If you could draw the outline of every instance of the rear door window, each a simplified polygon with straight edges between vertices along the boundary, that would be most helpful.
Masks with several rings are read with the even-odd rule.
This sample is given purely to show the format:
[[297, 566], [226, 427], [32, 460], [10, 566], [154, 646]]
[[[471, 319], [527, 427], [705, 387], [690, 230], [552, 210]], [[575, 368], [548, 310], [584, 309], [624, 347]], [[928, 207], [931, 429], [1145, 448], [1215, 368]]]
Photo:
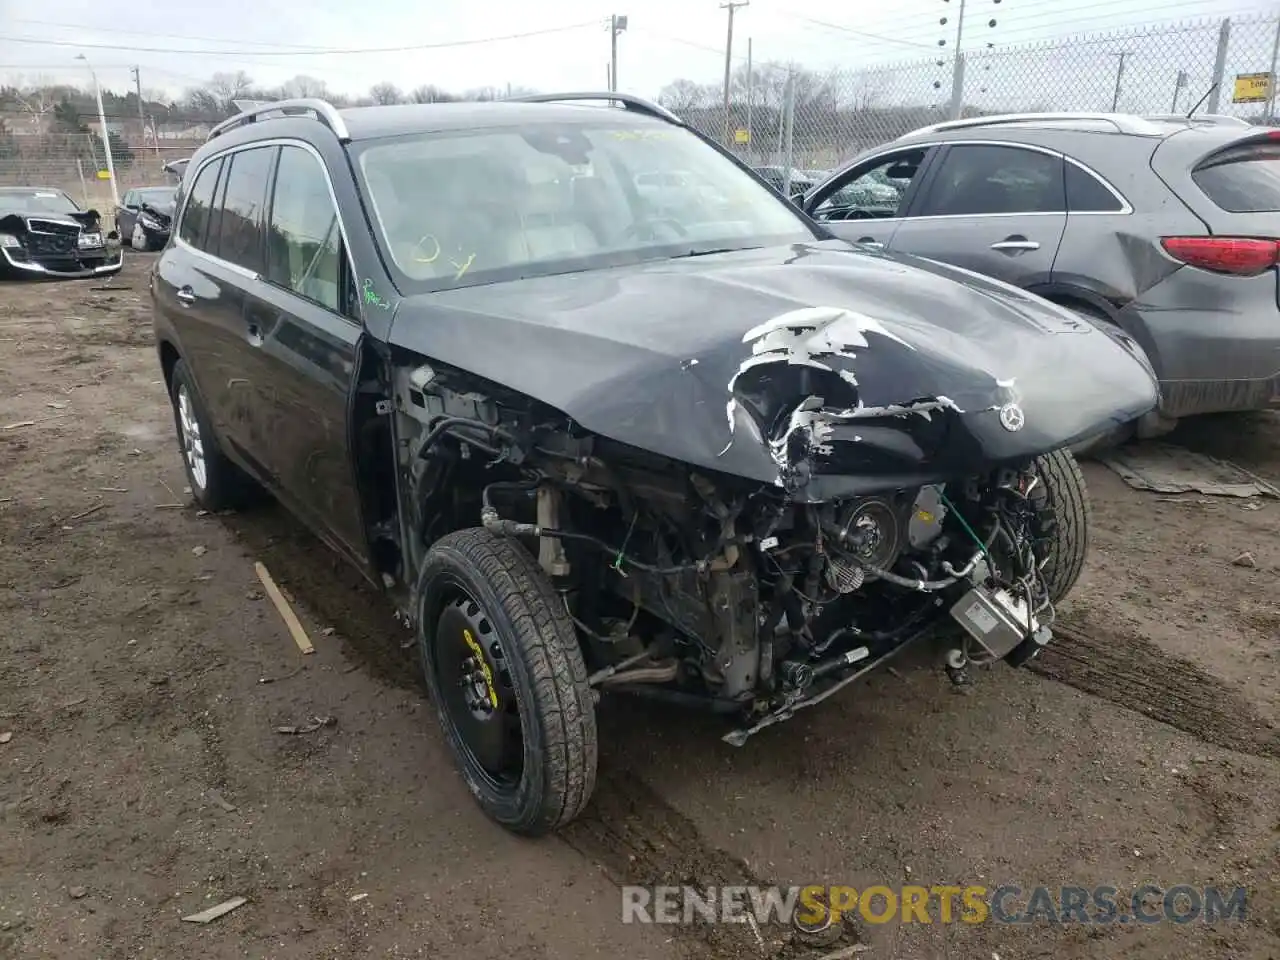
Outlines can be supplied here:
[[204, 167], [197, 176], [186, 204], [179, 230], [179, 238], [199, 250], [206, 250], [206, 233], [209, 222], [214, 192], [224, 160], [218, 159]]
[[1001, 215], [1035, 213], [1063, 213], [1066, 209], [1063, 161], [1060, 157], [1017, 147], [978, 145], [957, 145], [949, 149], [938, 172], [932, 179], [919, 209], [913, 209], [911, 216]]
[[1280, 143], [1266, 143], [1230, 149], [1212, 158], [1192, 173], [1192, 179], [1211, 201], [1224, 211], [1236, 213], [1280, 212]]
[[269, 178], [276, 146], [245, 149], [231, 155], [217, 230], [216, 246], [211, 236], [210, 250], [222, 259], [258, 273], [263, 271], [264, 212]]

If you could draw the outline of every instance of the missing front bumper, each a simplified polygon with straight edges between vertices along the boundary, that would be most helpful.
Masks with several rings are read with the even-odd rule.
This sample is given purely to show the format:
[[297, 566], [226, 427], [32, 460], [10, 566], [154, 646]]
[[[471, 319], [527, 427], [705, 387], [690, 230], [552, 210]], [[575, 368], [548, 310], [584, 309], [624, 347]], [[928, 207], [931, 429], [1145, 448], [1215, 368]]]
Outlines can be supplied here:
[[3, 261], [0, 265], [7, 276], [54, 279], [76, 279], [89, 278], [117, 273], [123, 268], [123, 258], [119, 249], [106, 248], [105, 254], [73, 257], [42, 258], [30, 260], [15, 258], [8, 249], [0, 248]]

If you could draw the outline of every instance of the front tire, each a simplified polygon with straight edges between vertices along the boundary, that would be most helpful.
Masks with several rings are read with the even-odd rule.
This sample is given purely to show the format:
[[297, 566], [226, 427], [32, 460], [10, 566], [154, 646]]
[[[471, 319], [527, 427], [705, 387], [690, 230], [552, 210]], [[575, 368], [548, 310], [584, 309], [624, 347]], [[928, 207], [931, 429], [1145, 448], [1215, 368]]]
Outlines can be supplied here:
[[1044, 539], [1041, 559], [1047, 559], [1042, 572], [1049, 599], [1056, 605], [1068, 595], [1080, 577], [1087, 556], [1090, 540], [1091, 506], [1084, 477], [1074, 456], [1067, 450], [1061, 449], [1037, 458], [1036, 469], [1044, 492], [1038, 501], [1039, 536]]
[[597, 766], [597, 734], [593, 700], [575, 630], [556, 592], [532, 556], [517, 542], [476, 527], [449, 534], [433, 545], [425, 558], [419, 580], [418, 639], [424, 673], [444, 733], [466, 783], [485, 813], [510, 831], [535, 837], [556, 830], [578, 815], [594, 791]]
[[175, 363], [170, 379], [170, 394], [184, 468], [193, 497], [201, 507], [212, 512], [241, 506], [245, 503], [253, 484], [244, 473], [222, 453], [185, 361], [180, 359]]

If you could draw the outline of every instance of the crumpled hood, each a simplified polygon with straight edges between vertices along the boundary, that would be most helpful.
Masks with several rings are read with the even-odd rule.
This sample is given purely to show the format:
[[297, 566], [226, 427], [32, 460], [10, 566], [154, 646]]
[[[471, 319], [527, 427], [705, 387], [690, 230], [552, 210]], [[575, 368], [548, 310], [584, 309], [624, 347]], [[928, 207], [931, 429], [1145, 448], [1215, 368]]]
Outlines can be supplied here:
[[813, 498], [967, 473], [993, 461], [1027, 457], [1077, 441], [1154, 408], [1157, 388], [1148, 370], [1119, 343], [1084, 319], [1004, 284], [940, 264], [854, 250], [839, 241], [704, 256], [467, 288], [408, 299], [396, 314], [390, 342], [505, 385], [559, 409], [595, 433], [699, 466], [790, 487]]
[[163, 225], [168, 225], [173, 215], [175, 208], [175, 200], [169, 200], [161, 203], [144, 203], [141, 208], [149, 214]]

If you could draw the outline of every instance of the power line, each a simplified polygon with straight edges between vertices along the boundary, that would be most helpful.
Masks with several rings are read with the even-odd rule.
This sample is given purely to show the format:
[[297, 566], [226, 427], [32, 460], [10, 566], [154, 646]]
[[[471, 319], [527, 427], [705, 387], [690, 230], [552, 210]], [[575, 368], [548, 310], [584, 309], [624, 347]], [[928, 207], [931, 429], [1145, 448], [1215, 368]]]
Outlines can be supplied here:
[[918, 42], [887, 37], [800, 15], [775, 11], [775, 14], [793, 19], [824, 28], [833, 30], [860, 38], [869, 39], [882, 43], [897, 44], [911, 47], [928, 49], [930, 45]]
[[[1114, 0], [1103, 0], [1065, 9], [1057, 0], [1043, 0], [1036, 2], [1023, 1], [1005, 12], [998, 34], [1006, 45], [1011, 37], [1035, 33], [1047, 33], [1063, 27], [1062, 33], [1081, 34], [1110, 30], [1151, 27], [1153, 21], [1141, 19], [1148, 14], [1166, 14], [1171, 10], [1196, 8], [1180, 16], [1189, 17], [1200, 11], [1206, 16], [1214, 16], [1220, 8], [1214, 0], [1181, 0], [1138, 8], [1123, 7], [1115, 15], [1133, 19], [1130, 24], [1111, 22], [1101, 26], [1091, 23], [1096, 17], [1079, 17], [1087, 11], [1118, 7]], [[896, 39], [792, 14], [777, 14], [806, 21], [838, 32], [896, 44], [908, 43], [932, 49], [936, 44]], [[921, 12], [895, 19], [895, 28], [901, 26], [904, 35], [920, 35], [921, 31], [938, 30], [937, 16]], [[1237, 16], [1269, 12], [1267, 7], [1259, 6], [1216, 16]], [[1179, 18], [1165, 16], [1162, 23]], [[1056, 17], [1049, 22], [1033, 23]]]
[[[374, 54], [395, 53], [478, 45], [522, 39], [577, 30], [598, 25], [598, 18], [586, 22], [507, 35], [463, 40], [387, 47], [339, 49], [331, 48], [291, 51], [253, 51], [253, 56], [293, 57], [300, 56]], [[120, 44], [101, 44], [22, 37], [0, 37], [2, 41], [62, 47], [170, 54], [174, 55], [221, 56], [235, 57], [244, 54], [244, 50], [197, 50], [139, 46]]]
[[327, 49], [315, 45], [283, 43], [224, 37], [213, 37], [189, 35], [81, 24], [71, 24], [23, 18], [9, 18], [9, 22], [85, 31], [92, 33], [107, 33], [131, 36], [138, 36], [218, 43], [237, 43], [313, 52], [321, 52]]

